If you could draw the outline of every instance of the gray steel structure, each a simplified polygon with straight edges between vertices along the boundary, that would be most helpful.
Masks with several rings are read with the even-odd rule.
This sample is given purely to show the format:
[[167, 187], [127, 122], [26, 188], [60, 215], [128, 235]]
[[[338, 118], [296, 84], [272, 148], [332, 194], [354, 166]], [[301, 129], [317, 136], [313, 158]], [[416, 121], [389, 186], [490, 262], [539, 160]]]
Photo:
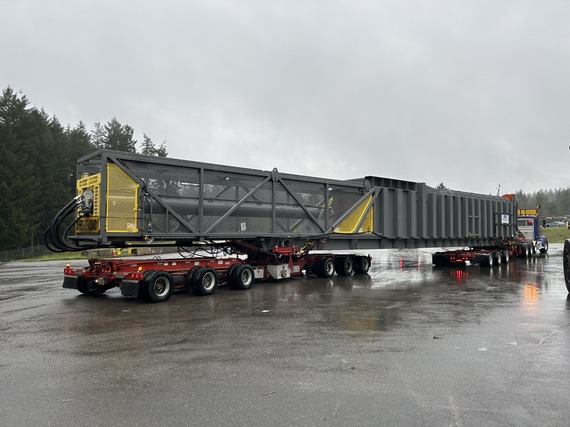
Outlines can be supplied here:
[[517, 207], [515, 201], [493, 196], [453, 191], [440, 191], [420, 183], [371, 176], [344, 181], [281, 173], [276, 170], [266, 171], [105, 150], [100, 150], [77, 161], [78, 191], [83, 197], [81, 215], [71, 239], [81, 245], [120, 246], [137, 246], [151, 244], [187, 246], [200, 242], [227, 240], [241, 240], [251, 242], [265, 249], [284, 244], [301, 246], [313, 240], [318, 249], [360, 249], [465, 246], [482, 246], [495, 244], [498, 239], [515, 237]]

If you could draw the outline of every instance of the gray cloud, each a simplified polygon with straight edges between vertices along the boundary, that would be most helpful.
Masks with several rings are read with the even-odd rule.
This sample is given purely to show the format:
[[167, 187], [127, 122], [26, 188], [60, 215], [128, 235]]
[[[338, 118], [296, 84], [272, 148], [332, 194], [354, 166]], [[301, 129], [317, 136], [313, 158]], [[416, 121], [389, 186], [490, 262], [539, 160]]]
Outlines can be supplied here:
[[494, 194], [499, 183], [503, 192], [568, 187], [569, 132], [570, 66], [570, 3], [563, 1], [293, 1], [169, 1], [149, 4], [133, 1], [120, 2], [0, 0], [6, 21], [0, 29], [0, 47], [5, 59], [0, 70], [0, 85], [23, 91], [35, 103], [67, 124], [104, 122], [114, 116], [135, 128], [140, 141], [144, 131], [159, 144], [165, 139], [171, 156], [196, 160], [338, 178], [378, 175], [445, 185], [460, 190]]

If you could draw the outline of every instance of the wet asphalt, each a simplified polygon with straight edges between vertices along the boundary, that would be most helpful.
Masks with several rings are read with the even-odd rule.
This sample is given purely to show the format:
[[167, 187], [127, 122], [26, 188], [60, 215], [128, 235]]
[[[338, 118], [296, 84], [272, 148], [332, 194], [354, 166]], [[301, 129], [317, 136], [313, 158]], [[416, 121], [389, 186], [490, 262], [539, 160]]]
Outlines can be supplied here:
[[[563, 279], [562, 245], [551, 245], [548, 255], [496, 267], [432, 268], [430, 250], [374, 251], [370, 275], [321, 279], [309, 277], [276, 282], [256, 283], [248, 292], [221, 288], [209, 298], [175, 294], [167, 303], [148, 304], [121, 296], [117, 289], [95, 298], [61, 288], [64, 262], [0, 263], [0, 426], [353, 426], [562, 426], [570, 424], [570, 305]], [[83, 266], [85, 261], [73, 261], [72, 265]]]

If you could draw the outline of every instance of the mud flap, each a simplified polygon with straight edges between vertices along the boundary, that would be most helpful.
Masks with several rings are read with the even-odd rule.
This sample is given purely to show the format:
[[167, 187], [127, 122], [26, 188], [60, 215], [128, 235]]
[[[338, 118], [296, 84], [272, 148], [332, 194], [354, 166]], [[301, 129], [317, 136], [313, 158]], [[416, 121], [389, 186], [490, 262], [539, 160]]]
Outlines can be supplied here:
[[78, 289], [77, 285], [79, 280], [79, 276], [64, 276], [64, 279], [62, 287], [68, 289]]
[[139, 281], [132, 281], [124, 280], [120, 283], [119, 287], [123, 296], [138, 297], [139, 295]]

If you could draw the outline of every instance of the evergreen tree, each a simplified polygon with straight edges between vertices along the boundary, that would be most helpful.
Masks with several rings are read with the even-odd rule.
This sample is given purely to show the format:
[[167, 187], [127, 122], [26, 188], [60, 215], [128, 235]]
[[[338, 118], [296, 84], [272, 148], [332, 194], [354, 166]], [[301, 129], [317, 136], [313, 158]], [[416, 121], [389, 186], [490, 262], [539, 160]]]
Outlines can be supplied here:
[[143, 142], [142, 144], [140, 153], [146, 155], [154, 155], [156, 150], [155, 146], [153, 142], [150, 137], [147, 136], [146, 133], [143, 133]]
[[[76, 161], [96, 149], [105, 148], [136, 153], [136, 141], [133, 137], [134, 131], [130, 125], [121, 125], [115, 117], [103, 125], [96, 123], [92, 132], [88, 132], [85, 123], [81, 122], [75, 127], [63, 127], [56, 116], [51, 116], [43, 110], [32, 107], [24, 94], [15, 92], [11, 87], [3, 88], [0, 100], [0, 250], [16, 249], [39, 243], [43, 237], [43, 232], [52, 220], [54, 215], [75, 195]], [[167, 156], [165, 142], [157, 147], [145, 133], [142, 152], [159, 156]], [[164, 191], [171, 192], [176, 191], [177, 184], [162, 180], [161, 184]]]
[[136, 152], [136, 140], [133, 139], [134, 129], [128, 125], [121, 125], [115, 117], [114, 117], [104, 126], [106, 139], [105, 138], [104, 148], [127, 152]]
[[75, 171], [77, 159], [94, 150], [88, 133], [82, 121], [76, 128], [63, 128], [56, 116], [50, 117], [45, 111], [30, 107], [26, 96], [16, 93], [9, 87], [3, 90], [0, 100], [0, 249], [13, 249], [39, 243], [42, 239], [44, 230], [52, 220], [54, 214], [75, 195]]
[[100, 122], [96, 122], [94, 125], [94, 129], [91, 133], [91, 142], [96, 149], [101, 149], [105, 147], [106, 139], [106, 133], [105, 129], [101, 124]]
[[166, 147], [166, 142], [164, 142], [156, 149], [155, 154], [160, 157], [167, 157], [168, 155], [168, 153]]
[[161, 157], [166, 157], [168, 154], [166, 148], [165, 141], [157, 148], [150, 137], [143, 133], [143, 141], [140, 153], [147, 155], [155, 155]]
[[20, 247], [24, 242], [31, 242], [36, 238], [41, 225], [42, 202], [40, 188], [41, 180], [36, 171], [37, 163], [35, 159], [41, 148], [40, 142], [44, 125], [42, 121], [43, 116], [33, 108], [29, 108], [27, 99], [24, 95], [16, 93], [9, 87], [3, 90], [3, 94], [0, 100], [0, 249], [11, 249]]

